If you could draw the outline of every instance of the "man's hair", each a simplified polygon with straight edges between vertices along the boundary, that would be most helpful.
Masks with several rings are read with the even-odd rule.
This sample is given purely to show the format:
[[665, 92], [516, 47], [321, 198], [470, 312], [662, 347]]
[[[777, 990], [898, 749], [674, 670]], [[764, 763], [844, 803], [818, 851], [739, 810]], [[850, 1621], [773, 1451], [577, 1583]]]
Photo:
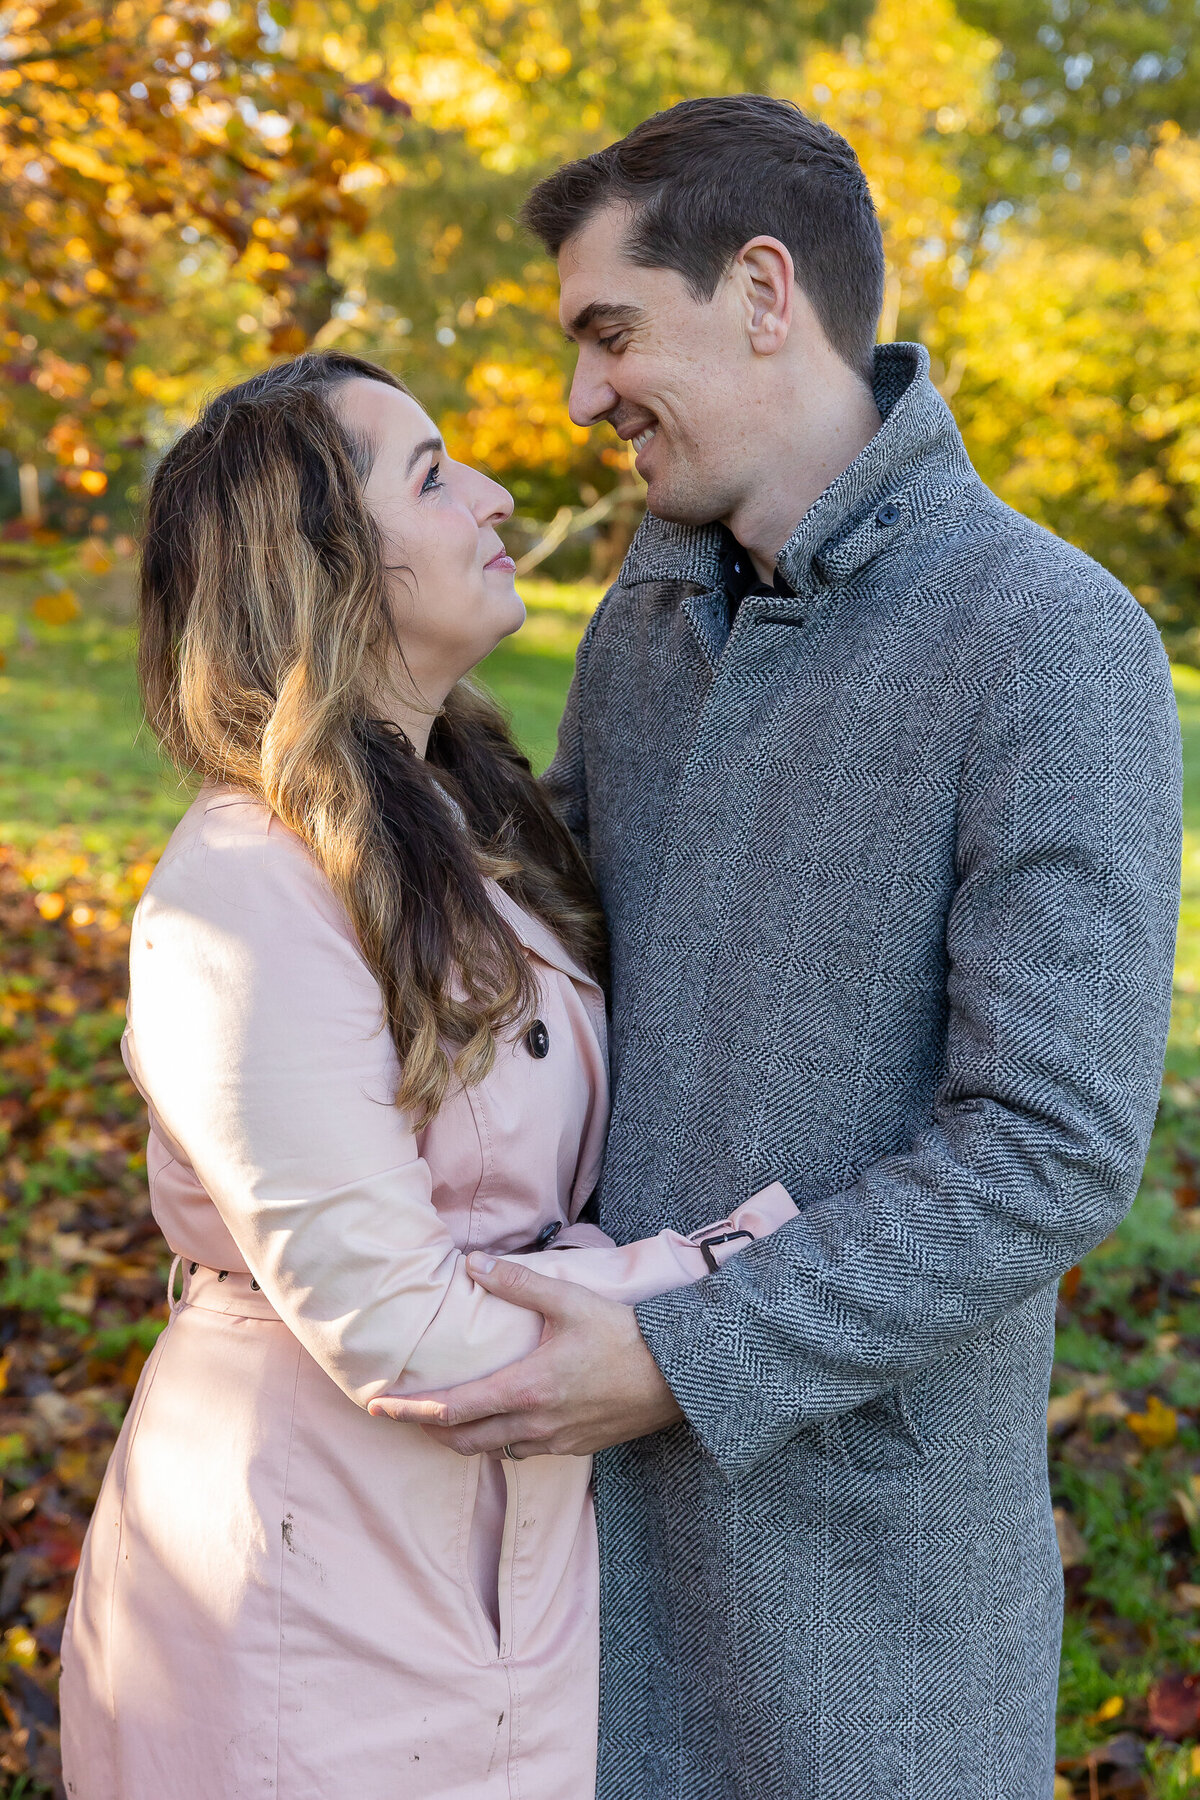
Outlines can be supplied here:
[[853, 149], [843, 137], [785, 100], [746, 94], [688, 100], [650, 117], [621, 140], [588, 157], [562, 166], [533, 189], [522, 210], [522, 221], [554, 257], [600, 208], [624, 202], [633, 208], [625, 252], [638, 266], [678, 270], [697, 300], [708, 301], [743, 244], [759, 234], [777, 237], [792, 253], [797, 279], [835, 352], [868, 382], [883, 293], [884, 259], [879, 224], [866, 179]]

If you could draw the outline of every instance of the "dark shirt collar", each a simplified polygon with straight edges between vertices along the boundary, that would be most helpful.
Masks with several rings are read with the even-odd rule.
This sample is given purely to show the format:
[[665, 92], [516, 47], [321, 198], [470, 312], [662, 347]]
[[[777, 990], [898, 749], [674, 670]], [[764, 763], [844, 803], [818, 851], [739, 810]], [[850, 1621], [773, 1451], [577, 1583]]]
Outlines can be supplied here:
[[776, 569], [772, 584], [764, 583], [759, 576], [749, 552], [745, 549], [727, 528], [721, 526], [722, 539], [721, 583], [729, 602], [731, 616], [747, 595], [752, 593], [791, 596], [795, 591]]

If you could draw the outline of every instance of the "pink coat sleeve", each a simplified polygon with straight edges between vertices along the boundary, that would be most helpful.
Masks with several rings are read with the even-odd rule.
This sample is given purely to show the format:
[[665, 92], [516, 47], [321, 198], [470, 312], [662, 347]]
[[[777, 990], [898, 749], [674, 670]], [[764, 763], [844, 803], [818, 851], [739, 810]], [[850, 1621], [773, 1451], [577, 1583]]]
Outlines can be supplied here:
[[787, 1190], [778, 1181], [757, 1193], [728, 1216], [685, 1236], [672, 1230], [620, 1247], [611, 1244], [596, 1228], [584, 1225], [565, 1228], [552, 1250], [505, 1256], [539, 1274], [577, 1283], [604, 1297], [630, 1305], [702, 1279], [751, 1242], [768, 1235], [799, 1214]]

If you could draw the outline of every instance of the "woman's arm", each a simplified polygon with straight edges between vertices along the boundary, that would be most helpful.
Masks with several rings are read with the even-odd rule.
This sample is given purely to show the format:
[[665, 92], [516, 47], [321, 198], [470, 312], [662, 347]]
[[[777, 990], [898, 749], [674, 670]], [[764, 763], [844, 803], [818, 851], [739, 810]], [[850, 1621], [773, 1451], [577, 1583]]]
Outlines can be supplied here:
[[377, 1393], [463, 1381], [499, 1368], [536, 1347], [541, 1321], [476, 1287], [431, 1200], [432, 1180], [407, 1119], [391, 1104], [398, 1078], [395, 1052], [383, 1024], [379, 992], [328, 886], [298, 843], [249, 803], [208, 813], [201, 839], [159, 869], [139, 909], [131, 952], [131, 1039], [137, 1079], [166, 1131], [188, 1158], [265, 1294], [308, 1353], [362, 1407]]
[[[719, 1268], [748, 1243], [768, 1235], [798, 1215], [798, 1210], [784, 1186], [777, 1182], [753, 1196], [730, 1215], [687, 1236], [669, 1230], [622, 1247], [598, 1241], [603, 1235], [589, 1226], [567, 1227], [549, 1251], [506, 1255], [503, 1260], [526, 1265], [540, 1275], [577, 1283], [604, 1297], [630, 1306], [695, 1282]], [[574, 1233], [582, 1240], [577, 1247], [570, 1242]]]

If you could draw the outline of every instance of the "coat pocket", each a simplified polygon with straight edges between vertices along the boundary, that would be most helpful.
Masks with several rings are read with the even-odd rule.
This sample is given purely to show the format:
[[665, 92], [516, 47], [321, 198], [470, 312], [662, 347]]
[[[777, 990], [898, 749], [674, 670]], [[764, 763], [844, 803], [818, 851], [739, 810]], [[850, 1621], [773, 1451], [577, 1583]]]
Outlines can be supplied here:
[[923, 1461], [926, 1456], [926, 1448], [903, 1389], [893, 1389], [878, 1395], [861, 1407], [828, 1422], [829, 1448], [837, 1458], [859, 1469], [902, 1468]]

